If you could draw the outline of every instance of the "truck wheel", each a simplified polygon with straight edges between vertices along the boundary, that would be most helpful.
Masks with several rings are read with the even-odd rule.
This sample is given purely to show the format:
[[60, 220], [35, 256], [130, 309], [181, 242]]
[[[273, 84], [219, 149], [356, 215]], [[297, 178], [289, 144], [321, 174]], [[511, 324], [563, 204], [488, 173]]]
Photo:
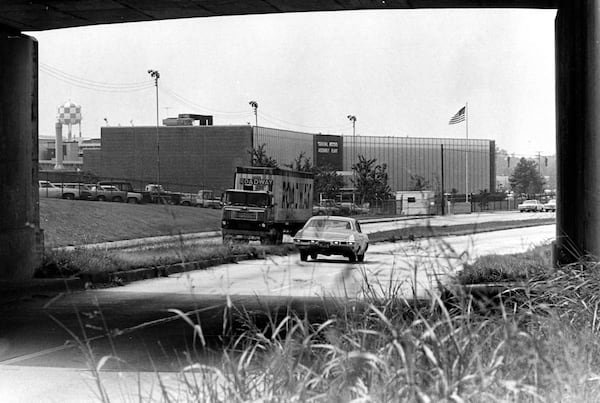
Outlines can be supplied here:
[[119, 196], [116, 196], [112, 198], [112, 202], [119, 202], [119, 203], [123, 202], [123, 198]]
[[62, 195], [62, 197], [63, 199], [72, 200], [74, 199], [74, 195], [69, 193], [66, 193]]
[[300, 260], [303, 262], [307, 261], [308, 257], [308, 252], [306, 251], [300, 251]]
[[132, 204], [137, 204], [138, 202], [136, 198], [132, 197], [127, 199], [127, 203]]
[[106, 201], [106, 197], [102, 195], [101, 195], [97, 197], [97, 200], [100, 201]]
[[357, 255], [357, 261], [360, 262], [364, 262], [365, 253], [364, 255], [364, 253], [360, 255]]
[[354, 263], [355, 262], [357, 258], [356, 254], [352, 252], [349, 256], [348, 255], [349, 261], [350, 263]]

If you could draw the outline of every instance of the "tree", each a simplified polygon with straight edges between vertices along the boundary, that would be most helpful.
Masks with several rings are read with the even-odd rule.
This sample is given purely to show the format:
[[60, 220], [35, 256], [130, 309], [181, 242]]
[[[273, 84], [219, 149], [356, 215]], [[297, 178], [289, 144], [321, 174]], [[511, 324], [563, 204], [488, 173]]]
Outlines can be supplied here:
[[344, 185], [343, 177], [336, 172], [331, 166], [320, 166], [313, 168], [314, 178], [315, 200], [318, 200], [320, 194], [322, 194], [324, 199], [334, 199]]
[[377, 159], [366, 159], [363, 155], [358, 155], [358, 162], [351, 167], [355, 173], [354, 177], [352, 181], [356, 189], [360, 203], [368, 202], [376, 200], [383, 200], [391, 198], [391, 190], [388, 184], [387, 164], [376, 164]]
[[511, 188], [515, 193], [520, 194], [524, 193], [527, 194], [541, 193], [544, 185], [544, 180], [539, 173], [537, 163], [532, 159], [521, 158], [515, 167], [512, 174], [509, 179], [509, 183]]
[[305, 152], [300, 152], [298, 156], [294, 159], [292, 163], [288, 164], [284, 164], [284, 166], [296, 171], [305, 172], [313, 172], [313, 167], [310, 158], [305, 157]]
[[253, 149], [247, 151], [251, 157], [251, 165], [261, 167], [274, 167], [274, 168], [278, 167], [277, 161], [273, 158], [267, 155], [265, 148], [266, 148], [266, 144], [264, 143]]

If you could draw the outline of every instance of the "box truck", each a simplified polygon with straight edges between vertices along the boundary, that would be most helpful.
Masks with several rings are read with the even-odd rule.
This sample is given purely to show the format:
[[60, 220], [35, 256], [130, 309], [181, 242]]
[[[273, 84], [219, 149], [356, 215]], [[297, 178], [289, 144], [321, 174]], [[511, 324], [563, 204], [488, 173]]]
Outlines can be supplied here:
[[267, 167], [237, 167], [234, 176], [234, 187], [225, 191], [223, 198], [222, 221], [223, 242], [259, 240], [263, 243], [280, 244], [284, 233], [295, 234], [312, 215], [312, 206], [314, 186], [312, 173], [301, 172]]

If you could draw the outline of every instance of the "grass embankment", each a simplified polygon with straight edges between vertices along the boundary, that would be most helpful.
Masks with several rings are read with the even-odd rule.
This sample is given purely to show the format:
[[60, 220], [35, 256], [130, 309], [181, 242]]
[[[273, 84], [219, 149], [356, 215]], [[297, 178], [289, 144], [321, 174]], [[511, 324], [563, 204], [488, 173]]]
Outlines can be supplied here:
[[53, 251], [52, 247], [76, 245], [167, 235], [177, 235], [196, 232], [215, 231], [220, 229], [220, 210], [164, 205], [146, 204], [138, 205], [104, 202], [75, 201], [56, 199], [40, 199], [40, 218], [45, 238], [44, 264], [36, 273], [36, 277], [44, 278], [78, 276], [102, 282], [117, 276], [100, 276], [99, 274], [115, 273], [143, 268], [156, 269], [156, 274], [160, 275], [165, 271], [167, 266], [176, 264], [198, 268], [230, 261], [239, 257], [256, 257], [268, 254], [287, 254], [293, 247], [288, 246], [254, 246], [244, 245], [226, 246], [218, 244], [204, 244], [202, 248], [194, 247], [157, 248], [138, 253], [128, 253], [116, 250], [92, 249], [76, 249], [72, 251]]
[[165, 235], [175, 235], [188, 233], [220, 230], [220, 210], [167, 205], [147, 204], [136, 205], [123, 203], [99, 202], [40, 198], [40, 226], [44, 231], [45, 247], [50, 248], [62, 246], [77, 245]]

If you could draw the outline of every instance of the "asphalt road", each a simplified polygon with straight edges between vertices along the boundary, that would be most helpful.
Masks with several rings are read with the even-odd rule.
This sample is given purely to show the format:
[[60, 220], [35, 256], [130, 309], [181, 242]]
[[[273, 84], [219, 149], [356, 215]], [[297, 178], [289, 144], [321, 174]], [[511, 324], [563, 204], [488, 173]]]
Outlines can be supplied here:
[[[350, 299], [360, 299], [369, 294], [400, 293], [407, 297], [427, 295], [435, 281], [460, 268], [463, 263], [484, 254], [516, 252], [552, 239], [555, 230], [553, 225], [548, 225], [441, 239], [424, 239], [412, 242], [380, 243], [369, 247], [364, 264], [349, 264], [345, 258], [325, 257], [300, 263], [298, 255], [241, 262], [164, 278], [141, 281], [121, 287], [72, 293], [50, 301], [42, 296], [0, 307], [0, 365], [43, 366], [78, 368], [87, 368], [94, 360], [107, 355], [117, 356], [123, 361], [109, 360], [103, 369], [177, 370], [191, 360], [209, 361], [228, 339], [224, 334], [238, 334], [246, 328], [244, 318], [249, 317], [260, 326], [267, 326], [268, 315], [284, 315], [290, 310], [317, 321]], [[194, 323], [201, 323], [202, 336], [189, 324], [182, 320], [180, 313], [187, 313]]]

